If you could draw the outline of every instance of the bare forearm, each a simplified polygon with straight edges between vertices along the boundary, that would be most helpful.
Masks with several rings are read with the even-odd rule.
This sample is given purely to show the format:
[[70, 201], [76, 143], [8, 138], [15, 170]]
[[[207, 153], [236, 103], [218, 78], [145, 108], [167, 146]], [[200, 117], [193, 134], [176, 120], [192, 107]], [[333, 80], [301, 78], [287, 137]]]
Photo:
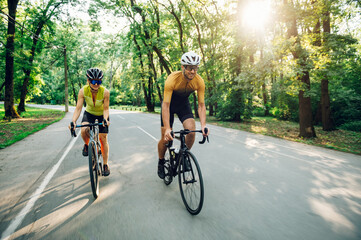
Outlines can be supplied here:
[[162, 106], [162, 116], [163, 124], [165, 129], [170, 129], [170, 125], [169, 120], [170, 119], [169, 104], [163, 103]]
[[104, 108], [103, 113], [103, 115], [104, 119], [108, 119], [109, 117], [109, 108]]
[[72, 122], [76, 122], [79, 117], [81, 112], [81, 108], [76, 107], [76, 110], [75, 108], [74, 113], [72, 118]]
[[206, 126], [206, 108], [204, 102], [203, 104], [199, 104], [198, 108], [198, 112], [200, 120], [200, 121], [202, 128]]

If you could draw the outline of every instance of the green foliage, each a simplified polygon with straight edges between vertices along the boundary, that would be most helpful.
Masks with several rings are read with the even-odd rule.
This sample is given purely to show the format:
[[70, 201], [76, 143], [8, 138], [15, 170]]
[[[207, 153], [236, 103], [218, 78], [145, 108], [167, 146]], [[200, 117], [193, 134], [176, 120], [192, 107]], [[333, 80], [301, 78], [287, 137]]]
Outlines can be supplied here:
[[[346, 34], [342, 27], [358, 13], [360, 7], [353, 1], [315, 1], [311, 4], [306, 1], [289, 1], [287, 6], [282, 1], [274, 2], [272, 11], [278, 15], [270, 20], [261, 31], [243, 26], [239, 18], [243, 5], [236, 1], [224, 1], [224, 5], [217, 1], [132, 1], [92, 0], [89, 9], [84, 8], [90, 15], [90, 21], [81, 20], [79, 16], [59, 15], [67, 9], [62, 3], [57, 9], [48, 8], [55, 11], [53, 17], [47, 19], [40, 37], [51, 44], [42, 41], [38, 41], [34, 62], [29, 64], [33, 39], [24, 31], [17, 28], [14, 77], [15, 81], [14, 95], [18, 100], [24, 77], [24, 70], [31, 69], [30, 82], [28, 88], [28, 99], [41, 103], [64, 103], [64, 68], [63, 45], [67, 48], [68, 77], [70, 102], [75, 104], [78, 92], [86, 82], [85, 71], [91, 67], [101, 68], [104, 72], [104, 86], [110, 89], [110, 105], [159, 105], [168, 73], [166, 67], [173, 71], [180, 70], [179, 59], [183, 52], [192, 50], [200, 54], [202, 59], [198, 74], [206, 81], [206, 102], [208, 109], [212, 109], [217, 118], [238, 121], [251, 118], [253, 109], [259, 109], [255, 114], [263, 114], [267, 108], [271, 114], [279, 119], [298, 121], [298, 94], [301, 89], [311, 98], [314, 115], [317, 110], [321, 96], [320, 91], [321, 80], [328, 78], [332, 112], [335, 125], [339, 126], [361, 119], [361, 78], [360, 44], [356, 39], [361, 34], [357, 24], [354, 31]], [[18, 12], [17, 18], [20, 23], [34, 31], [46, 9], [42, 2], [25, 1]], [[3, 19], [0, 23], [0, 72], [0, 85], [5, 76], [5, 47], [7, 22]], [[115, 32], [105, 34], [102, 23], [104, 12], [115, 17], [124, 19], [124, 26], [118, 28], [111, 22]], [[331, 34], [325, 33], [322, 28], [325, 11], [331, 11]], [[297, 36], [290, 36], [291, 17], [295, 18], [297, 25]], [[301, 83], [300, 78], [307, 71], [310, 75], [310, 86]], [[83, 2], [71, 1], [71, 6], [75, 7]], [[320, 19], [319, 34], [315, 26]], [[49, 1], [54, 7], [59, 1]], [[1, 6], [6, 6], [5, 1], [1, 1]]]
[[223, 98], [220, 102], [218, 106], [217, 117], [221, 119], [222, 120], [227, 120], [238, 121], [242, 120], [242, 117], [245, 111], [246, 105], [245, 107], [244, 94], [239, 90], [231, 90], [228, 95]]
[[361, 121], [352, 121], [354, 122], [349, 122], [344, 124], [339, 127], [342, 129], [352, 131], [361, 132]]

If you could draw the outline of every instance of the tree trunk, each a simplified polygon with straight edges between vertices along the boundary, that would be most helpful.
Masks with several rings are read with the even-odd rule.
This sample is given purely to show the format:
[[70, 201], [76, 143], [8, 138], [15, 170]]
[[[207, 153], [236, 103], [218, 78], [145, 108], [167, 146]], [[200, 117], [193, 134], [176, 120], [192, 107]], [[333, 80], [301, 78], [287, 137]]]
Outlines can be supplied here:
[[262, 85], [262, 86], [263, 104], [264, 102], [265, 111], [264, 115], [267, 116], [269, 116], [268, 98], [266, 90], [266, 86], [264, 82]]
[[[310, 97], [305, 97], [304, 95], [305, 91], [301, 90], [299, 92], [299, 120], [300, 132], [299, 137], [309, 138], [316, 137], [316, 135], [312, 121], [312, 114], [311, 101]], [[301, 75], [300, 80], [307, 86], [307, 90], [311, 89], [310, 88], [310, 82], [309, 73], [308, 71], [304, 71], [302, 77]]]
[[[325, 74], [323, 79], [321, 81], [321, 102], [322, 118], [322, 122], [323, 130], [325, 131], [329, 131], [334, 130], [334, 126], [331, 115], [330, 98], [328, 88], [328, 78], [326, 74]], [[323, 15], [323, 27], [324, 37], [325, 51], [328, 52], [328, 39], [330, 32], [330, 15], [329, 11], [326, 11]]]
[[14, 74], [14, 52], [15, 48], [14, 44], [15, 32], [15, 27], [16, 11], [19, 0], [8, 0], [8, 8], [9, 12], [8, 23], [7, 39], [6, 48], [6, 56], [5, 79], [5, 102], [4, 100], [5, 117], [6, 119], [17, 118], [21, 117], [16, 111], [14, 105], [14, 78], [13, 80]]

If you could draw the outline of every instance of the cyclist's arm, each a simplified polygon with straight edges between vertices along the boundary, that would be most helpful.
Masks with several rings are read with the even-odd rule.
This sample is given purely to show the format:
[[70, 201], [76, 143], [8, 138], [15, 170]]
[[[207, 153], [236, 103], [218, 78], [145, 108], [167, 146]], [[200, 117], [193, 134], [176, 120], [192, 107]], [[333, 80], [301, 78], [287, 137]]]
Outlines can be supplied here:
[[75, 129], [76, 122], [80, 115], [84, 101], [84, 94], [83, 89], [80, 89], [78, 95], [78, 99], [76, 107], [73, 114], [72, 121], [74, 123], [74, 127]]
[[170, 118], [170, 103], [166, 102], [163, 102], [162, 105], [162, 118], [165, 131], [164, 137], [166, 141], [171, 140], [173, 140], [173, 137], [171, 135]]
[[201, 126], [202, 131], [204, 136], [206, 136], [210, 133], [208, 131], [207, 135], [205, 132], [204, 134], [204, 129], [206, 126], [206, 107], [204, 101], [203, 103], [199, 103], [198, 106], [198, 112], [200, 120]]
[[204, 131], [205, 126], [206, 128], [206, 108], [204, 99], [205, 91], [205, 87], [204, 82], [198, 90], [197, 89], [198, 101], [198, 112], [200, 120], [201, 126], [202, 131], [204, 136], [206, 136], [209, 134], [209, 130], [206, 134]]
[[109, 120], [108, 122], [109, 114], [109, 108], [110, 96], [110, 92], [107, 90], [105, 90], [104, 93], [104, 98], [103, 109], [104, 107], [103, 112], [103, 116], [106, 121], [108, 126], [109, 126]]

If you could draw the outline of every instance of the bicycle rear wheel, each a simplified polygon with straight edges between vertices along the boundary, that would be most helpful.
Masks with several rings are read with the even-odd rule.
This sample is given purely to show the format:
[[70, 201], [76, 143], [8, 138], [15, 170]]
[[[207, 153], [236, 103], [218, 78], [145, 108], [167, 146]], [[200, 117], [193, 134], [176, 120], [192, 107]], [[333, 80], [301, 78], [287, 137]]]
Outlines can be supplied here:
[[89, 165], [90, 180], [91, 186], [92, 191], [94, 198], [97, 198], [99, 194], [99, 181], [98, 177], [99, 167], [98, 163], [96, 147], [95, 142], [90, 142], [88, 147]]
[[[183, 153], [181, 161], [179, 165], [179, 176], [178, 176], [180, 192], [181, 192], [182, 199], [188, 211], [193, 215], [197, 215], [201, 210], [203, 205], [204, 197], [204, 189], [202, 176], [200, 168], [196, 158], [191, 152], [187, 151]], [[187, 169], [184, 167], [187, 160], [189, 164], [189, 168]]]

